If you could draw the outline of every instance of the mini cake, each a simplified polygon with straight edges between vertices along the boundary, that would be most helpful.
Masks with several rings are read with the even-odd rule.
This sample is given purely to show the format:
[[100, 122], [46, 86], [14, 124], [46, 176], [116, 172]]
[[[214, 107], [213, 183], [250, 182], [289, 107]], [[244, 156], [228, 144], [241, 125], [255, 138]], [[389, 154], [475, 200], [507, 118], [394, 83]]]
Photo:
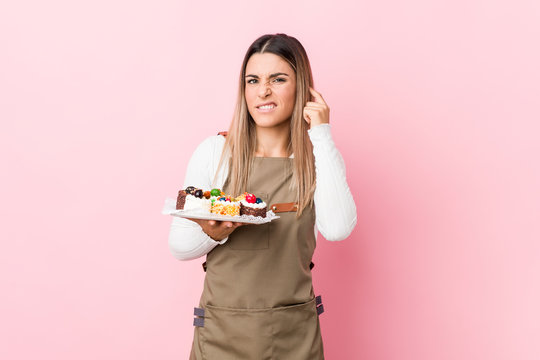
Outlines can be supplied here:
[[267, 205], [262, 199], [255, 197], [254, 194], [245, 193], [245, 198], [240, 201], [240, 215], [249, 215], [262, 217], [266, 217], [267, 209]]
[[179, 210], [183, 210], [185, 205], [186, 197], [189, 194], [185, 191], [187, 190], [179, 190], [177, 198], [176, 209]]
[[197, 189], [192, 186], [188, 186], [185, 190], [180, 190], [178, 195], [176, 209], [183, 210], [200, 210], [210, 212], [211, 203], [210, 199], [204, 197], [204, 193], [202, 189]]
[[210, 191], [205, 191], [202, 189], [198, 189], [192, 186], [189, 186], [185, 189], [178, 192], [176, 207], [177, 210], [193, 210], [222, 215], [232, 216], [249, 215], [263, 218], [267, 216], [267, 205], [262, 199], [258, 198], [253, 194], [245, 192], [236, 198], [226, 194], [219, 189], [213, 189]]
[[210, 208], [211, 213], [220, 214], [220, 215], [237, 216], [240, 214], [240, 202], [234, 200], [229, 196], [220, 196], [218, 197], [216, 196], [211, 198], [211, 210]]

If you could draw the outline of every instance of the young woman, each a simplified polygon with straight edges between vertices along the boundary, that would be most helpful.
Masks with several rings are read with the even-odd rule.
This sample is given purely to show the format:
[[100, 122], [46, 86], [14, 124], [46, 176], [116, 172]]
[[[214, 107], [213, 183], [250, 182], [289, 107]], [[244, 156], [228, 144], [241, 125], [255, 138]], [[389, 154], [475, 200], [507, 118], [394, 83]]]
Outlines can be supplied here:
[[320, 93], [314, 90], [311, 69], [305, 50], [296, 38], [281, 33], [260, 36], [249, 48], [242, 63], [237, 104], [229, 130], [207, 138], [197, 147], [188, 164], [184, 185], [205, 189], [219, 188], [227, 194], [236, 196], [246, 191], [259, 197], [278, 212], [280, 218], [269, 223], [258, 225], [173, 217], [169, 239], [170, 250], [180, 260], [194, 259], [206, 255], [204, 288], [199, 305], [195, 310], [194, 335], [190, 358], [215, 360], [242, 359], [250, 360], [275, 359], [315, 360], [324, 359], [323, 348], [318, 316], [323, 310], [320, 298], [314, 295], [311, 272], [317, 232], [328, 240], [335, 241], [347, 238], [356, 224], [356, 208], [346, 180], [345, 164], [332, 139], [329, 121], [329, 108]]

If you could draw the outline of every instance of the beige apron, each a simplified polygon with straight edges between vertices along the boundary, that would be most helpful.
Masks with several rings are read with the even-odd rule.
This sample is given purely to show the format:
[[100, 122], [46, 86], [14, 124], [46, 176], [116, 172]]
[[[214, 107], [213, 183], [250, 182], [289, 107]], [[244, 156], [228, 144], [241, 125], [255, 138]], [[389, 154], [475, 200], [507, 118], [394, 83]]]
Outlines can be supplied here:
[[[295, 211], [279, 212], [280, 219], [261, 225], [245, 225], [236, 229], [229, 237], [228, 241], [209, 252], [204, 265], [206, 272], [203, 292], [200, 299], [199, 308], [195, 308], [194, 334], [190, 360], [259, 360], [274, 359], [315, 360], [324, 359], [323, 346], [318, 315], [324, 311], [319, 296], [314, 296], [311, 273], [313, 253], [316, 245], [314, 230], [315, 218], [314, 207], [306, 208], [298, 220]], [[295, 201], [295, 194], [288, 189], [292, 178], [293, 158], [271, 158], [255, 157], [253, 166], [246, 191], [253, 193], [270, 205]], [[222, 191], [229, 193], [229, 178], [227, 178]]]

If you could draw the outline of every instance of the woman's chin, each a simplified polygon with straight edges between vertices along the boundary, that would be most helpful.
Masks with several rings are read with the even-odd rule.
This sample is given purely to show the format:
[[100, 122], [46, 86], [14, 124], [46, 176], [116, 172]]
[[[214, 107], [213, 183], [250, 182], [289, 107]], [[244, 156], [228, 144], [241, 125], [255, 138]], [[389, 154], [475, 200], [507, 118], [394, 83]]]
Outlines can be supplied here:
[[286, 125], [288, 125], [289, 121], [287, 120], [277, 120], [273, 118], [269, 117], [265, 118], [266, 117], [258, 117], [257, 119], [253, 119], [257, 127], [266, 128], [271, 128], [278, 127]]

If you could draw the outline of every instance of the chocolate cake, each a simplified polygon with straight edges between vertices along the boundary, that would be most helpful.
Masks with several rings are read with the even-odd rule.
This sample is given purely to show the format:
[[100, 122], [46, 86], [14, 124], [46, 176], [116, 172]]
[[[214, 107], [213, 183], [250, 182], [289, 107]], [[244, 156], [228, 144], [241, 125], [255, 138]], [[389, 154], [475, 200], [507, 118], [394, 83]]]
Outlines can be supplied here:
[[176, 205], [176, 209], [189, 211], [194, 210], [198, 211], [200, 210], [223, 215], [235, 216], [242, 215], [249, 215], [257, 217], [266, 217], [267, 211], [267, 204], [261, 199], [252, 194], [246, 192], [238, 197], [234, 198], [225, 194], [219, 189], [213, 189], [210, 191], [204, 191], [193, 186], [189, 186], [182, 190], [179, 190]]
[[262, 202], [258, 203], [249, 203], [245, 200], [240, 201], [240, 215], [249, 215], [262, 217], [266, 217], [267, 212], [267, 208], [266, 203]]
[[189, 194], [184, 190], [180, 190], [178, 193], [177, 201], [176, 205], [176, 209], [179, 210], [183, 210], [185, 205], [186, 197]]

